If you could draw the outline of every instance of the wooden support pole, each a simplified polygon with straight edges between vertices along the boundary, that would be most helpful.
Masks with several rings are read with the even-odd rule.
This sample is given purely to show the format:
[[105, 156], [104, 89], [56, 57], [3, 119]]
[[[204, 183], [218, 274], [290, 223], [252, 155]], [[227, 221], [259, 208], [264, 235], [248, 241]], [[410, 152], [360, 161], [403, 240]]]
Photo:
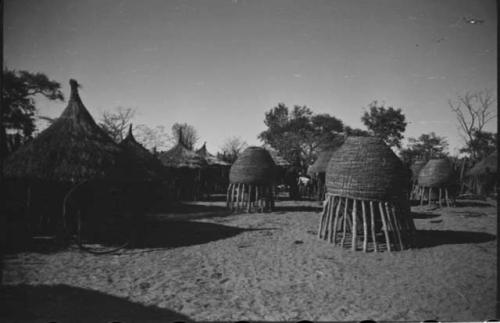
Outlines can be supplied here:
[[347, 223], [346, 218], [347, 220], [348, 206], [348, 197], [344, 198], [345, 204], [343, 216], [342, 221], [343, 231], [341, 239], [341, 247], [345, 247], [344, 246], [346, 235], [346, 227]]
[[447, 188], [445, 188], [445, 196], [446, 202], [448, 207], [450, 207], [450, 203], [449, 199], [448, 192]]
[[226, 207], [229, 208], [230, 208], [230, 198], [231, 188], [233, 184], [231, 183], [230, 183], [227, 190], [226, 197]]
[[385, 236], [387, 249], [390, 253], [391, 251], [391, 247], [390, 242], [387, 225], [386, 222], [382, 205], [382, 202], [379, 202], [379, 208], [380, 216], [382, 221], [384, 234]]
[[425, 191], [425, 187], [422, 187], [420, 197], [420, 206], [424, 205], [423, 204], [424, 195]]
[[368, 235], [367, 222], [366, 214], [365, 201], [363, 200], [361, 200], [362, 213], [363, 221], [363, 252], [366, 252], [367, 250]]
[[431, 205], [432, 187], [429, 187], [428, 199], [428, 203], [429, 207]]
[[377, 244], [375, 230], [375, 223], [374, 219], [375, 215], [375, 209], [374, 211], [373, 201], [369, 201], [370, 205], [371, 223], [371, 231], [372, 235], [374, 252], [377, 252]]
[[378, 203], [382, 204], [383, 211], [386, 218], [386, 221], [389, 233], [389, 236], [391, 240], [392, 243], [393, 241], [395, 248], [397, 245], [397, 237], [395, 228], [392, 222], [392, 220], [390, 214], [386, 211], [388, 211], [386, 207], [385, 209], [385, 203], [387, 202], [380, 202]]
[[391, 218], [392, 216], [392, 224], [393, 228], [395, 231], [395, 235], [399, 244], [399, 250], [403, 250], [404, 248], [401, 235], [401, 227], [396, 214], [395, 209], [394, 207], [390, 208], [388, 202], [385, 202], [385, 207], [388, 217]]
[[353, 199], [352, 219], [352, 247], [351, 245], [352, 251], [356, 251], [356, 247], [357, 241], [356, 242], [357, 236], [357, 200]]
[[245, 209], [246, 203], [246, 195], [245, 193], [247, 184], [244, 184], [243, 182], [242, 187], [242, 194], [241, 199], [242, 204], [241, 206], [243, 211]]
[[318, 233], [317, 232], [318, 238], [323, 239], [322, 232], [327, 213], [328, 205], [328, 200], [325, 200], [319, 224]]
[[335, 205], [335, 196], [328, 196], [329, 204], [327, 211], [328, 213], [327, 230], [327, 239], [330, 243], [332, 240], [332, 225], [334, 216], [333, 209]]
[[442, 195], [442, 188], [440, 187], [439, 186], [438, 191], [439, 207], [442, 208], [442, 201], [441, 203]]
[[332, 239], [333, 244], [336, 245], [336, 241], [337, 225], [340, 211], [342, 198], [339, 196], [337, 200], [337, 203], [335, 212], [335, 216], [333, 226], [333, 230], [332, 228], [333, 234]]
[[257, 212], [261, 211], [259, 209], [259, 203], [258, 205], [259, 199], [259, 185], [255, 185], [254, 204], [254, 208], [256, 212]]

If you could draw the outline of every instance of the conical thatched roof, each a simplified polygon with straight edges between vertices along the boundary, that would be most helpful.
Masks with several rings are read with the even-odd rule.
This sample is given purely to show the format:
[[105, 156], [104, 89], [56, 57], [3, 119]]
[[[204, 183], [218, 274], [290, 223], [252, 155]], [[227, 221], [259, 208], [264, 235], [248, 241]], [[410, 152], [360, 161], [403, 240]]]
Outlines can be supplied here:
[[472, 168], [467, 172], [467, 176], [475, 176], [487, 174], [487, 173], [492, 174], [496, 174], [497, 172], [498, 158], [498, 153], [496, 150], [495, 152], [491, 154], [478, 163]]
[[271, 156], [267, 150], [261, 147], [256, 147], [252, 146], [245, 149], [233, 164], [230, 170], [229, 178], [231, 183], [258, 184], [262, 184], [264, 185], [273, 183], [276, 166]]
[[418, 182], [420, 186], [429, 187], [438, 187], [445, 186], [451, 183], [453, 179], [454, 173], [452, 164], [448, 160], [444, 159], [432, 159], [427, 162], [425, 166], [420, 170], [418, 178]]
[[202, 168], [208, 166], [208, 165], [205, 159], [194, 151], [190, 150], [183, 144], [181, 138], [177, 145], [173, 148], [167, 151], [160, 154], [159, 158], [163, 165], [167, 167], [176, 168]]
[[209, 153], [206, 147], [206, 142], [204, 142], [203, 146], [197, 150], [196, 149], [196, 153], [200, 156], [205, 159], [205, 160], [209, 166], [229, 166], [230, 164], [219, 159], [215, 156]]
[[267, 150], [271, 156], [272, 159], [276, 166], [283, 167], [287, 167], [291, 165], [288, 161], [283, 158], [278, 152], [273, 149], [267, 149]]
[[419, 173], [424, 166], [428, 162], [424, 160], [417, 160], [411, 165], [410, 169], [412, 174], [412, 181], [418, 181], [418, 177]]
[[164, 167], [160, 161], [151, 153], [139, 143], [138, 143], [133, 135], [132, 130], [132, 125], [130, 125], [128, 134], [124, 140], [119, 144], [122, 149], [132, 158], [139, 176], [146, 176], [142, 179], [147, 180], [159, 180], [164, 174]]
[[34, 140], [18, 149], [6, 160], [4, 170], [7, 177], [76, 182], [93, 178], [116, 176], [120, 177], [118, 170], [122, 170], [124, 166], [124, 157], [122, 149], [97, 125], [79, 97], [77, 80], [70, 80], [71, 92], [70, 98], [67, 106], [58, 119], [50, 126], [39, 134]]
[[348, 137], [342, 146], [339, 147], [332, 155], [328, 164], [326, 175], [326, 180], [327, 192], [336, 195], [358, 199], [381, 200], [389, 201], [398, 199], [405, 195], [408, 189], [409, 177], [408, 170], [404, 168], [402, 162], [384, 142], [380, 138], [372, 137]]
[[328, 163], [331, 157], [335, 150], [336, 149], [331, 149], [327, 150], [324, 150], [319, 153], [318, 157], [314, 163], [308, 168], [308, 173], [312, 174], [315, 173], [325, 173], [327, 169], [328, 165]]

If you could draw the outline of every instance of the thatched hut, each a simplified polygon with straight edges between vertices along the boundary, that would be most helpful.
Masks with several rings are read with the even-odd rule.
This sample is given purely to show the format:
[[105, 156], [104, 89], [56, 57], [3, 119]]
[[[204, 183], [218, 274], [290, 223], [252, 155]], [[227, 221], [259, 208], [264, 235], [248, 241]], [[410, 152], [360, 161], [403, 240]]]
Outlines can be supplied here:
[[182, 140], [182, 136], [180, 134], [178, 144], [168, 151], [160, 153], [159, 158], [163, 165], [171, 171], [172, 178], [171, 182], [171, 187], [169, 187], [169, 195], [173, 194], [175, 200], [198, 200], [201, 195], [201, 180], [202, 170], [208, 166], [207, 161], [201, 156], [194, 151], [186, 147]]
[[208, 152], [206, 146], [206, 142], [204, 142], [203, 146], [196, 150], [196, 153], [204, 159], [206, 160], [207, 166], [202, 172], [201, 180], [202, 184], [202, 192], [208, 195], [212, 194], [225, 193], [225, 190], [229, 182], [229, 174], [230, 164], [220, 159]]
[[331, 157], [335, 150], [336, 149], [327, 149], [329, 150], [324, 150], [319, 153], [318, 157], [314, 163], [308, 168], [308, 173], [313, 179], [315, 183], [315, 190], [317, 193], [317, 197], [319, 201], [324, 200], [326, 189], [325, 181], [326, 179], [326, 171]]
[[498, 153], [499, 152], [495, 151], [472, 167], [466, 174], [468, 184], [469, 188], [473, 194], [483, 195], [488, 194], [495, 191], [496, 187], [497, 174], [498, 158]]
[[410, 167], [411, 173], [411, 186], [412, 188], [410, 198], [412, 199], [416, 199], [421, 197], [418, 195], [419, 191], [418, 186], [418, 176], [420, 172], [420, 170], [424, 167], [427, 162], [428, 161], [422, 160], [417, 160], [412, 163]]
[[454, 195], [453, 187], [454, 185], [455, 175], [452, 164], [446, 159], [430, 159], [420, 171], [418, 177], [418, 181], [420, 201], [421, 206], [426, 198], [429, 205], [435, 200], [441, 207], [443, 198], [448, 206], [449, 206], [454, 204], [452, 199]]
[[[78, 91], [78, 83], [74, 80], [70, 80], [71, 93], [68, 105], [57, 120], [29, 143], [19, 148], [5, 161], [4, 170], [6, 177], [12, 180], [14, 186], [27, 188], [25, 198], [30, 232], [51, 233], [46, 231], [69, 225], [66, 210], [69, 200], [80, 200], [77, 204], [77, 212], [89, 213], [94, 215], [114, 213], [119, 205], [126, 207], [127, 203], [117, 202], [117, 199], [111, 199], [109, 194], [113, 191], [115, 195], [127, 182], [136, 181], [146, 176], [140, 169], [135, 169], [136, 161], [114, 142], [96, 123], [81, 101]], [[36, 218], [29, 210], [37, 210]], [[63, 204], [62, 218], [58, 211]], [[118, 181], [123, 185], [115, 185]], [[125, 202], [132, 201], [128, 197]]]
[[[353, 250], [360, 248], [364, 251], [380, 251], [384, 247], [389, 251], [397, 249], [401, 250], [410, 246], [415, 228], [411, 218], [408, 197], [409, 176], [401, 161], [381, 139], [374, 137], [348, 137], [344, 143], [331, 155], [326, 174], [326, 185], [327, 189], [324, 206], [318, 233], [319, 237], [341, 247], [349, 247]], [[382, 242], [380, 237], [385, 238]]]
[[273, 190], [276, 166], [269, 152], [265, 148], [251, 146], [247, 148], [238, 158], [231, 167], [229, 177], [230, 182], [227, 192], [227, 206], [232, 210], [260, 211], [271, 210], [274, 205], [274, 194]]

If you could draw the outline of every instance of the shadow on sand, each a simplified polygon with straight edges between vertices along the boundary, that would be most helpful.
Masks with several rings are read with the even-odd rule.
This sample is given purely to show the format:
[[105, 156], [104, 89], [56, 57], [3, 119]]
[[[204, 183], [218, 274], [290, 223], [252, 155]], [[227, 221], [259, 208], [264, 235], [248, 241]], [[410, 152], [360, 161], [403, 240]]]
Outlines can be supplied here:
[[493, 207], [495, 206], [491, 204], [486, 202], [480, 201], [476, 201], [460, 200], [456, 200], [455, 205], [455, 207]]
[[441, 214], [435, 213], [414, 212], [413, 212], [411, 212], [411, 217], [414, 219], [428, 219], [435, 218], [441, 216]]
[[416, 243], [416, 248], [426, 248], [433, 247], [441, 245], [450, 244], [459, 244], [482, 243], [495, 240], [496, 236], [488, 233], [478, 232], [461, 231], [439, 230], [417, 230], [415, 239]]
[[97, 291], [65, 285], [8, 285], [0, 287], [0, 321], [9, 322], [28, 320], [66, 322], [111, 322], [115, 321], [128, 322], [134, 321], [143, 322], [150, 320], [165, 322], [172, 322], [177, 321], [192, 322], [191, 318], [168, 309], [163, 309], [131, 302], [123, 298], [113, 296]]
[[289, 212], [320, 212], [322, 211], [322, 207], [318, 205], [319, 206], [310, 206], [298, 205], [296, 206], [275, 206], [273, 212], [279, 214]]

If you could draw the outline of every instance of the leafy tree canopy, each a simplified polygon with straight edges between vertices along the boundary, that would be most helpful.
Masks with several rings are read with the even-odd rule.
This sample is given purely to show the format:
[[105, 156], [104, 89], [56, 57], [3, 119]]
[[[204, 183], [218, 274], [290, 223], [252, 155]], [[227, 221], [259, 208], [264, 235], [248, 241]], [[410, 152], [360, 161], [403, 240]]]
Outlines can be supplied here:
[[410, 164], [419, 159], [426, 160], [433, 158], [440, 158], [447, 157], [447, 153], [448, 143], [445, 137], [438, 136], [433, 132], [427, 134], [423, 134], [416, 139], [414, 138], [408, 138], [408, 143], [407, 148], [401, 150], [400, 155], [402, 159], [405, 163]]
[[305, 170], [307, 166], [313, 162], [318, 150], [341, 143], [342, 139], [339, 133], [343, 131], [343, 125], [342, 121], [328, 114], [314, 114], [311, 109], [305, 106], [295, 106], [290, 110], [285, 104], [281, 103], [272, 109], [266, 112], [264, 122], [267, 127], [267, 129], [259, 134], [258, 138], [276, 150], [288, 161], [292, 164]]
[[377, 101], [374, 101], [368, 105], [369, 110], [364, 113], [361, 120], [374, 135], [382, 138], [389, 146], [393, 147], [395, 146], [399, 148], [401, 147], [401, 142], [407, 124], [404, 115], [401, 111], [401, 109], [395, 109], [392, 107], [385, 108], [384, 105], [379, 105]]

